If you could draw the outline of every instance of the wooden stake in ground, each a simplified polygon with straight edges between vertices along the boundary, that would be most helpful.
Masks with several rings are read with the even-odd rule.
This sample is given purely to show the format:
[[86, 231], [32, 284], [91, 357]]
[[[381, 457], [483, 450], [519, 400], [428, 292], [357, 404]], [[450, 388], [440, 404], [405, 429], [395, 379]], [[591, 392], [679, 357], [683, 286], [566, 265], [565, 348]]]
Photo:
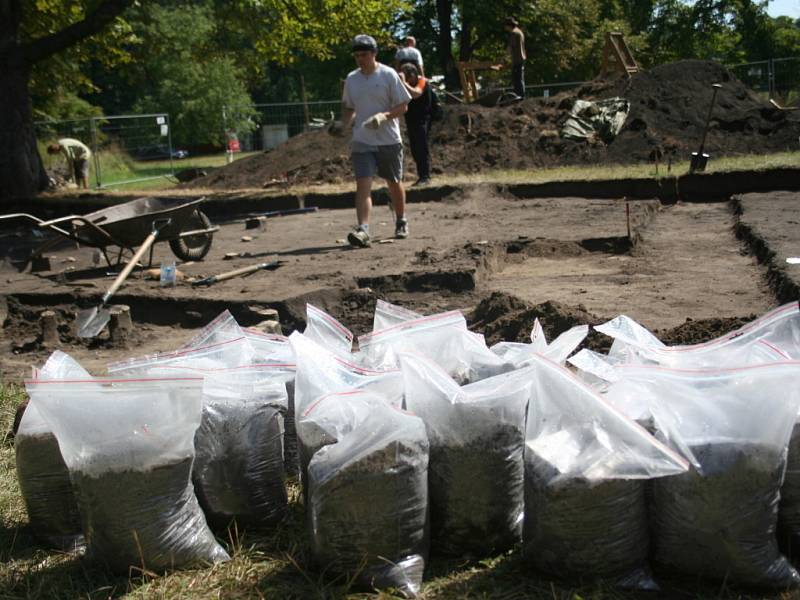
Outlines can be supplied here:
[[58, 333], [58, 327], [57, 316], [55, 312], [51, 310], [45, 310], [40, 315], [40, 323], [41, 329], [42, 345], [52, 347], [59, 345], [60, 341]]
[[130, 314], [130, 307], [127, 305], [114, 305], [109, 310], [110, 318], [109, 328], [111, 339], [116, 342], [121, 342], [126, 340], [130, 335], [133, 329], [132, 320]]

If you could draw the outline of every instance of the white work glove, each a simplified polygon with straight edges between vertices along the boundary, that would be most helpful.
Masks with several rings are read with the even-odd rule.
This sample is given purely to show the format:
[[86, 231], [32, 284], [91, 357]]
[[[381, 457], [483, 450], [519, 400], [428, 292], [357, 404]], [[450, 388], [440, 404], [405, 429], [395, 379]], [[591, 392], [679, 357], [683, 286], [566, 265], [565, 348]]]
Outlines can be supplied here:
[[385, 113], [379, 112], [369, 118], [364, 122], [364, 126], [371, 129], [379, 129], [387, 120]]

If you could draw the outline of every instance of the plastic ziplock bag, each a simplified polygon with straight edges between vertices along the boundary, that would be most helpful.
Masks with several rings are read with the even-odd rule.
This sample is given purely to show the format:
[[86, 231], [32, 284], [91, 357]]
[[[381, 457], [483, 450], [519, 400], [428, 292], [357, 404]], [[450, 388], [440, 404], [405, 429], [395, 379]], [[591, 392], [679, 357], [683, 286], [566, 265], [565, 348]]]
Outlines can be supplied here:
[[418, 319], [423, 317], [423, 315], [396, 305], [392, 304], [380, 299], [376, 300], [373, 322], [373, 331], [377, 331], [407, 321]]
[[573, 327], [559, 335], [555, 340], [548, 344], [540, 323], [537, 317], [531, 335], [532, 342], [528, 344], [509, 342], [501, 342], [492, 346], [490, 350], [501, 358], [517, 367], [522, 366], [528, 358], [534, 354], [540, 354], [559, 364], [564, 364], [567, 358], [580, 344], [587, 337], [589, 329], [587, 324]]
[[430, 446], [429, 479], [432, 548], [448, 555], [459, 556], [486, 557], [509, 549], [521, 540], [524, 508], [524, 472], [525, 418], [530, 392], [530, 372], [522, 369], [461, 387], [434, 363], [419, 355], [400, 353], [400, 359], [406, 393], [406, 408], [425, 422]]
[[776, 309], [739, 329], [705, 343], [680, 346], [666, 346], [640, 325], [623, 315], [594, 328], [615, 339], [609, 354], [624, 363], [645, 364], [655, 364], [672, 368], [685, 368], [694, 369], [703, 368], [732, 367], [783, 361], [790, 358], [800, 358], [800, 312], [797, 301]]
[[344, 325], [327, 313], [310, 304], [306, 304], [307, 324], [303, 335], [326, 348], [341, 356], [348, 356], [352, 353], [352, 349], [354, 336]]
[[[35, 405], [29, 404], [24, 411], [15, 440], [16, 469], [21, 492], [27, 511], [31, 528], [36, 538], [48, 546], [60, 550], [77, 550], [84, 542], [77, 503], [69, 477], [69, 471], [64, 461], [56, 438], [52, 430], [44, 420]], [[56, 350], [48, 359], [42, 368], [34, 371], [37, 379], [90, 378], [90, 374], [68, 355]]]
[[389, 406], [384, 399], [369, 393], [358, 392], [348, 395], [330, 395], [305, 412], [299, 423], [301, 434], [308, 423], [316, 420], [316, 411], [324, 412], [327, 404], [352, 404], [346, 412], [335, 406], [335, 413], [357, 415], [352, 430], [338, 424], [337, 441], [316, 451], [308, 464], [308, 507], [314, 559], [321, 568], [353, 577], [359, 585], [368, 589], [393, 587], [412, 597], [420, 590], [428, 548], [427, 525], [428, 503], [428, 444], [424, 425], [420, 419]]
[[133, 375], [147, 373], [157, 367], [170, 366], [209, 369], [229, 368], [249, 364], [253, 361], [253, 353], [252, 348], [244, 335], [239, 337], [200, 347], [153, 354], [121, 361], [107, 365], [107, 369], [110, 374], [128, 377]]
[[608, 391], [608, 397], [639, 395], [648, 399], [658, 435], [680, 450], [694, 466], [688, 473], [654, 482], [653, 529], [655, 562], [670, 570], [745, 585], [784, 588], [800, 583], [800, 576], [779, 551], [775, 531], [788, 442], [800, 403], [800, 390], [797, 385], [800, 363], [785, 362], [734, 369], [687, 371], [641, 366], [620, 367], [624, 374]]
[[619, 379], [619, 374], [616, 369], [616, 365], [620, 364], [618, 359], [586, 349], [582, 349], [577, 353], [566, 360], [577, 369], [577, 376], [583, 381], [593, 387], [596, 391], [603, 392], [607, 389], [608, 385]]
[[320, 396], [335, 392], [356, 389], [374, 392], [385, 397], [389, 403], [398, 408], [402, 406], [403, 397], [402, 376], [398, 368], [380, 369], [371, 369], [363, 367], [334, 353], [300, 333], [294, 332], [289, 338], [294, 351], [297, 370], [295, 384], [295, 407], [297, 413], [301, 413]]
[[489, 350], [482, 336], [469, 331], [463, 314], [458, 311], [451, 311], [400, 323], [359, 337], [359, 348], [368, 363], [376, 368], [397, 368], [399, 352], [414, 352], [422, 354], [435, 362], [461, 384], [478, 381], [513, 369], [514, 367]]
[[194, 567], [230, 558], [213, 536], [197, 501], [190, 477], [194, 456], [193, 437], [201, 419], [202, 401], [202, 379], [175, 379], [30, 381], [25, 384], [32, 401], [55, 433], [73, 484], [81, 516], [89, 557], [105, 564], [116, 573], [128, 574], [131, 569], [145, 569], [159, 573], [175, 568]]
[[206, 374], [203, 387], [203, 413], [201, 422], [194, 438], [196, 457], [192, 475], [197, 496], [209, 522], [216, 529], [224, 529], [234, 521], [241, 527], [272, 526], [284, 518], [288, 507], [288, 502], [283, 461], [283, 416], [287, 407], [287, 392], [284, 383], [271, 377], [268, 369], [242, 368]]
[[686, 471], [689, 465], [681, 456], [658, 441], [638, 425], [621, 414], [566, 369], [542, 357], [534, 356], [529, 363], [532, 370], [532, 389], [528, 412], [525, 455], [525, 495], [524, 556], [537, 569], [560, 578], [588, 577], [612, 580], [621, 587], [648, 589], [656, 587], [647, 568], [649, 539], [644, 485], [649, 478], [675, 475]]
[[226, 309], [212, 321], [200, 330], [196, 335], [180, 348], [181, 350], [193, 349], [217, 344], [235, 339], [241, 338], [244, 334], [243, 330], [230, 312]]
[[294, 363], [294, 356], [287, 337], [279, 335], [263, 333], [246, 327], [243, 331], [244, 335], [252, 347], [253, 357], [253, 363], [275, 362], [280, 363]]

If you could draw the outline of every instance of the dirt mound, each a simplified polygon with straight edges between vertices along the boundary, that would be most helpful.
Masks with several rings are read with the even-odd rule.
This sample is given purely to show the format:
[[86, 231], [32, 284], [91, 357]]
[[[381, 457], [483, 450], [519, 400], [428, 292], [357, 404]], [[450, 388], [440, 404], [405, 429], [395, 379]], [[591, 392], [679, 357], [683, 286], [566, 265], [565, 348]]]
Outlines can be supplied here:
[[[709, 61], [689, 60], [659, 66], [628, 79], [597, 80], [577, 89], [545, 99], [529, 99], [516, 105], [489, 108], [478, 105], [449, 105], [443, 120], [434, 124], [431, 133], [431, 148], [434, 173], [470, 173], [490, 169], [516, 169], [569, 164], [624, 163], [652, 161], [655, 155], [684, 162], [699, 145], [712, 94], [711, 83], [721, 82], [705, 148], [713, 156], [772, 152], [796, 149], [800, 126], [800, 115], [779, 110], [758, 96], [721, 65]], [[290, 183], [333, 183], [351, 180], [348, 138], [331, 137], [325, 130], [315, 130], [296, 136], [272, 151], [237, 161], [186, 185], [194, 187], [226, 188], [261, 187], [275, 180], [286, 180]], [[608, 145], [599, 140], [588, 142], [561, 139], [559, 129], [576, 99], [602, 99], [621, 95], [630, 101], [631, 107], [625, 126], [617, 137]], [[410, 154], [406, 152], [405, 165], [410, 174], [416, 172]]]
[[668, 345], [686, 345], [700, 343], [714, 339], [737, 329], [756, 318], [756, 314], [746, 317], [714, 318], [693, 320], [689, 319], [684, 323], [674, 328], [654, 332], [661, 341]]
[[582, 306], [572, 307], [558, 302], [548, 301], [534, 306], [514, 296], [500, 292], [494, 292], [478, 304], [470, 316], [470, 328], [484, 334], [488, 345], [492, 345], [501, 341], [530, 342], [530, 336], [534, 322], [538, 318], [548, 340], [552, 340], [559, 334], [576, 325], [601, 323], [602, 319], [590, 314]]

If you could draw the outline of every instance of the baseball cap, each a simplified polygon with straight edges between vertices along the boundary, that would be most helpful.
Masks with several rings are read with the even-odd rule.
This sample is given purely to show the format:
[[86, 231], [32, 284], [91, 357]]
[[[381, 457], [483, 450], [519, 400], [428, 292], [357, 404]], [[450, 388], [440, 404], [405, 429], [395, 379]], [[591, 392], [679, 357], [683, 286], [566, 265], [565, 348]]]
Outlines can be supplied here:
[[378, 49], [377, 44], [374, 38], [365, 34], [359, 34], [354, 37], [352, 43], [352, 51], [368, 51], [377, 52]]

